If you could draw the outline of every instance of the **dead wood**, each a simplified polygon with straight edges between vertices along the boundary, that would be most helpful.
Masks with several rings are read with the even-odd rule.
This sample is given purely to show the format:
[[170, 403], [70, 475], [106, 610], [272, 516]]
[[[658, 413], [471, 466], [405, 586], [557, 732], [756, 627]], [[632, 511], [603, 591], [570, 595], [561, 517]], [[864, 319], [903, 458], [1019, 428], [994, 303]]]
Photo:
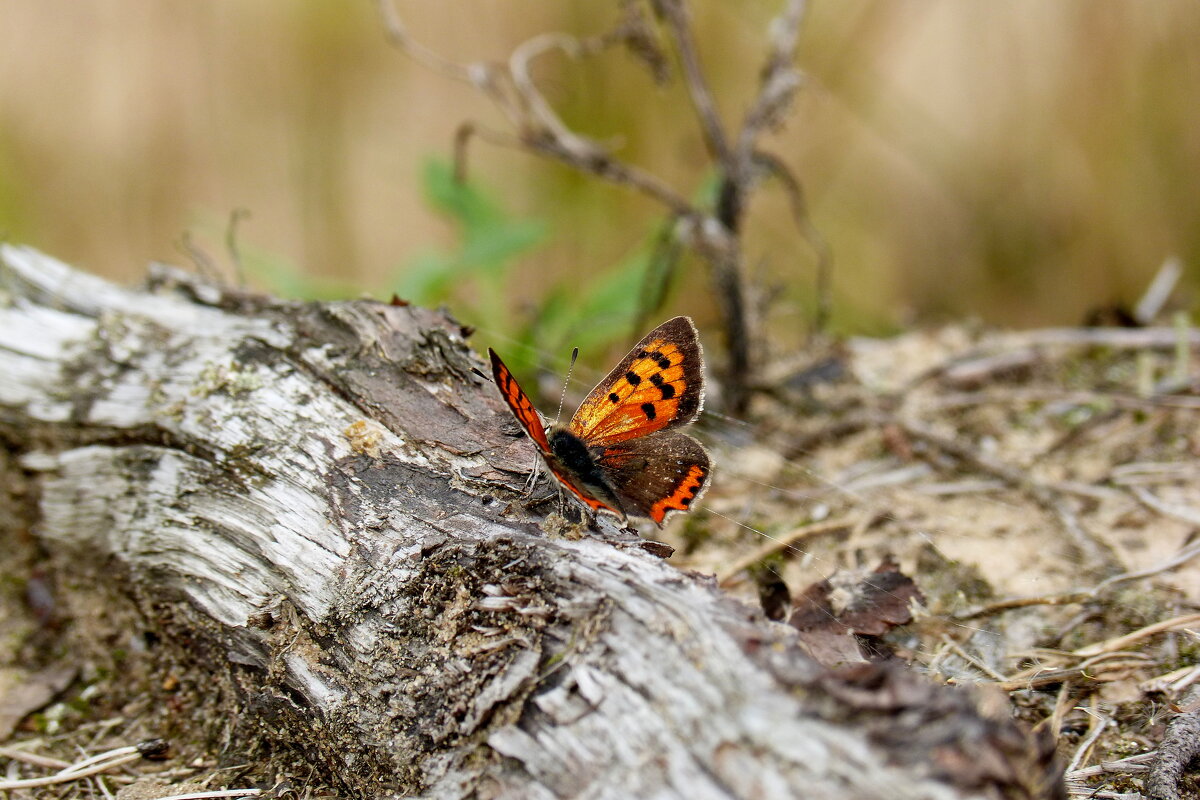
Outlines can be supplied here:
[[[54, 567], [64, 606], [100, 618], [128, 605], [125, 636], [155, 644], [134, 657], [162, 664], [193, 690], [176, 696], [175, 715], [201, 720], [233, 750], [266, 741], [277, 756], [307, 763], [321, 780], [350, 796], [666, 798], [857, 798], [1062, 797], [1061, 783], [1045, 740], [1033, 740], [1011, 722], [1006, 707], [981, 711], [971, 693], [934, 686], [896, 667], [864, 665], [840, 674], [818, 667], [800, 649], [794, 631], [723, 595], [711, 576], [680, 572], [614, 530], [548, 532], [515, 501], [532, 453], [490, 387], [471, 371], [482, 364], [451, 317], [419, 308], [370, 302], [294, 303], [223, 288], [172, 268], [155, 268], [145, 290], [126, 291], [27, 249], [5, 246], [0, 251], [0, 432], [6, 446], [4, 483], [21, 513], [3, 514], [0, 547], [28, 520]], [[77, 646], [95, 652], [108, 644], [80, 626]]]
[[[1174, 717], [1169, 724], [1158, 751], [1158, 757], [1152, 766], [1147, 782], [1147, 797], [1153, 800], [1179, 800], [1182, 796], [1179, 786], [1183, 782], [1185, 769], [1200, 756], [1200, 711], [1191, 710]], [[1194, 687], [1187, 696], [1193, 709], [1200, 699], [1200, 693]]]

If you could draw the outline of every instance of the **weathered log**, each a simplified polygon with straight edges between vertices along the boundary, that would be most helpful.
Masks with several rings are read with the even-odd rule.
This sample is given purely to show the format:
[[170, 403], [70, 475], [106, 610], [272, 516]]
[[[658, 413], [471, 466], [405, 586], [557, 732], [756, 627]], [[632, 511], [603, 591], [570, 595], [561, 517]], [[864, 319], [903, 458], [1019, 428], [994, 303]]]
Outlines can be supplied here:
[[489, 384], [472, 373], [482, 362], [466, 347], [466, 331], [443, 313], [375, 302], [295, 303], [219, 287], [176, 269], [156, 267], [145, 290], [121, 289], [23, 247], [0, 248], [0, 434], [9, 450], [4, 477], [24, 482], [37, 536], [72, 571], [71, 592], [130, 597], [165, 646], [143, 658], [169, 657], [211, 688], [211, 703], [258, 724], [255, 734], [307, 760], [321, 777], [353, 796], [556, 798], [889, 798], [1060, 797], [1062, 789], [1047, 750], [997, 712], [983, 713], [970, 693], [928, 685], [894, 666], [830, 673], [807, 658], [791, 630], [724, 596], [710, 576], [680, 572], [602, 520], [601, 533], [543, 526], [516, 499], [533, 454]]

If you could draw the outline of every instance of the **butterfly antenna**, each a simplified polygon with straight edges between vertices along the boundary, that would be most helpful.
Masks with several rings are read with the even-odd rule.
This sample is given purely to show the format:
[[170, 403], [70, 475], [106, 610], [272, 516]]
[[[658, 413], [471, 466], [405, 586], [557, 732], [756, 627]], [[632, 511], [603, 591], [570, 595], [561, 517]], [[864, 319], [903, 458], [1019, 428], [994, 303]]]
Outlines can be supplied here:
[[560, 400], [557, 413], [553, 424], [556, 425], [559, 423], [567, 389], [569, 385], [574, 366], [579, 354], [579, 347], [573, 348], [570, 364], [562, 391], [560, 395]]

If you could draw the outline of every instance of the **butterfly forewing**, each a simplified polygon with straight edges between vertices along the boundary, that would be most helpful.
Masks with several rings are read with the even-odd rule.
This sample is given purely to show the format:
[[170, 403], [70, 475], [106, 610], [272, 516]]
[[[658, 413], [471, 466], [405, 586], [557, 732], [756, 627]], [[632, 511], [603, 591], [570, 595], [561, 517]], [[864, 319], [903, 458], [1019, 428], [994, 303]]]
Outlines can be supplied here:
[[592, 391], [580, 406], [570, 423], [571, 430], [592, 445], [605, 446], [689, 423], [700, 413], [703, 387], [703, 365], [702, 354], [695, 327], [689, 318], [681, 316], [667, 321], [646, 335]]
[[515, 417], [543, 453], [548, 453], [550, 449], [545, 430], [540, 417], [529, 398], [519, 385], [511, 372], [494, 351], [489, 348], [489, 354], [496, 384]]

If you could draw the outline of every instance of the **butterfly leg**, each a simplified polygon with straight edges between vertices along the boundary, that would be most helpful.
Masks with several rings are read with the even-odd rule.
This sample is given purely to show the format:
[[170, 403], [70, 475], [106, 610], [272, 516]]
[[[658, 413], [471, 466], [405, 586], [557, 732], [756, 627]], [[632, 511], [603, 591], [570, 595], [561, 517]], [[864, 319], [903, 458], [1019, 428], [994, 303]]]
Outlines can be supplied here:
[[533, 464], [532, 462], [530, 473], [523, 491], [523, 496], [527, 498], [531, 497], [536, 487], [541, 475], [541, 457], [535, 454]]

